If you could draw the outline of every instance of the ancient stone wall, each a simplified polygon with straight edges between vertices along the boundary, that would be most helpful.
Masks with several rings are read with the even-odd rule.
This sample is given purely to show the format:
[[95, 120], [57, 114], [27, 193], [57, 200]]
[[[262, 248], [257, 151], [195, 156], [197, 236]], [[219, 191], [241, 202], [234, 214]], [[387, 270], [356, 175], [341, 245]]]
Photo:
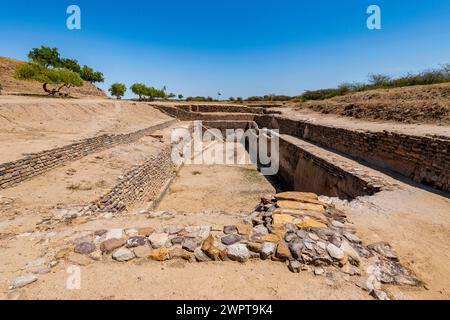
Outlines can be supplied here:
[[423, 136], [416, 136], [384, 131], [377, 132], [359, 131], [310, 123], [277, 116], [256, 116], [255, 120], [259, 126], [274, 129], [279, 129], [281, 134], [287, 134], [301, 138], [332, 150], [337, 151], [376, 166], [405, 176], [417, 182], [443, 191], [450, 192], [450, 140]]
[[186, 121], [201, 120], [207, 121], [222, 120], [250, 121], [253, 121], [255, 114], [247, 113], [231, 113], [213, 114], [194, 112], [189, 112], [176, 107], [157, 105], [151, 105], [154, 107], [170, 116], [175, 117], [180, 120]]
[[134, 132], [126, 134], [107, 134], [87, 139], [68, 145], [61, 147], [32, 154], [22, 159], [16, 161], [0, 164], [0, 189], [11, 187], [21, 182], [43, 173], [70, 161], [78, 160], [89, 154], [104, 150], [120, 144], [133, 142], [156, 131], [168, 127], [177, 121], [171, 120], [160, 124], [156, 125]]
[[169, 180], [174, 178], [176, 174], [176, 167], [171, 158], [172, 146], [168, 144], [157, 155], [150, 158], [144, 164], [137, 166], [131, 170], [125, 175], [123, 180], [113, 188], [107, 194], [96, 201], [88, 208], [92, 212], [122, 212], [136, 205], [155, 200], [163, 190], [162, 190]]
[[189, 112], [213, 112], [236, 113], [247, 113], [264, 114], [265, 109], [258, 107], [248, 107], [243, 105], [241, 106], [231, 105], [201, 104], [195, 104], [191, 105], [176, 105], [175, 107], [183, 110]]

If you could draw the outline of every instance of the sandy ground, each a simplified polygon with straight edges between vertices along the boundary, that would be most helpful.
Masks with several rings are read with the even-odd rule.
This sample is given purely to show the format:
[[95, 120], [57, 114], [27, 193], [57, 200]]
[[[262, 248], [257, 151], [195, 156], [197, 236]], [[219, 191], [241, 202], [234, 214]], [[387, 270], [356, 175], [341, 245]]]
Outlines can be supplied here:
[[125, 101], [118, 101], [100, 98], [66, 99], [58, 99], [30, 97], [0, 96], [0, 163], [16, 160], [29, 153], [33, 153], [69, 144], [84, 139], [107, 133], [115, 134], [133, 132], [169, 120], [169, 117], [144, 103]]
[[158, 206], [158, 210], [164, 210], [184, 212], [200, 211], [204, 210], [213, 211], [222, 211], [231, 212], [244, 211], [251, 212], [262, 196], [271, 196], [275, 191], [272, 185], [257, 171], [255, 166], [236, 166], [216, 165], [212, 166], [202, 165], [187, 165], [180, 170], [178, 177], [170, 188], [169, 192]]

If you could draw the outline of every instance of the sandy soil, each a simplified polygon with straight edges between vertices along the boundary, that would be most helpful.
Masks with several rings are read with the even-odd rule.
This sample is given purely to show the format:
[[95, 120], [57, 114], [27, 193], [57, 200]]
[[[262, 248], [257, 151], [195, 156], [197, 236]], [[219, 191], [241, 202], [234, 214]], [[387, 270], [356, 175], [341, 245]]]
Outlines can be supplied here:
[[200, 211], [204, 210], [234, 212], [243, 211], [251, 212], [262, 196], [263, 197], [273, 194], [275, 190], [271, 184], [257, 171], [255, 166], [234, 166], [216, 165], [212, 166], [204, 165], [187, 165], [180, 170], [178, 177], [170, 188], [169, 192], [158, 206], [158, 210], [164, 210], [185, 212]]
[[119, 101], [97, 98], [71, 99], [59, 99], [28, 97], [0, 96], [0, 163], [16, 160], [27, 154], [62, 146], [87, 138], [107, 133], [117, 134], [133, 132], [169, 120], [169, 117], [144, 103], [125, 101]]

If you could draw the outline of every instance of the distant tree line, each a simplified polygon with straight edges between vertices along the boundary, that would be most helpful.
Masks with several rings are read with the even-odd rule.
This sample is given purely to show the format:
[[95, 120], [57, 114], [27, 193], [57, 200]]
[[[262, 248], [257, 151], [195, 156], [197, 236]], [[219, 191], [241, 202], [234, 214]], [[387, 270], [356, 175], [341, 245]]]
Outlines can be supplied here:
[[[83, 80], [91, 83], [100, 82], [104, 82], [104, 77], [102, 73], [94, 70], [86, 65], [81, 67], [77, 60], [68, 58], [61, 57], [57, 48], [53, 48], [42, 46], [39, 48], [34, 48], [28, 53], [29, 62], [18, 66], [15, 73], [15, 77], [20, 80], [34, 80], [42, 83], [44, 91], [50, 95], [60, 94], [61, 89], [65, 88], [76, 87], [81, 87], [83, 84]], [[55, 87], [49, 89], [49, 85], [54, 85]]]

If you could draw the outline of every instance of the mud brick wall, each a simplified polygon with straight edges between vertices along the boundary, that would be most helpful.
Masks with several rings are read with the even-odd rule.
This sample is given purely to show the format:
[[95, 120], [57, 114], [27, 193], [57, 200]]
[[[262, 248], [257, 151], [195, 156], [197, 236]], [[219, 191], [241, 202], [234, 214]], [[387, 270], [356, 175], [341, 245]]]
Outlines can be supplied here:
[[225, 120], [248, 121], [253, 121], [255, 114], [242, 113], [226, 114], [228, 113], [218, 114], [210, 114], [204, 113], [206, 114], [195, 112], [190, 112], [174, 107], [158, 105], [151, 105], [154, 107], [170, 116], [171, 116], [183, 121], [204, 120], [204, 121]]
[[155, 200], [168, 181], [176, 176], [176, 165], [172, 162], [171, 155], [172, 145], [167, 145], [157, 155], [152, 157], [143, 164], [136, 167], [131, 170], [125, 175], [123, 180], [113, 188], [104, 196], [93, 202], [89, 208], [90, 212], [122, 212], [136, 205]]
[[169, 126], [176, 122], [176, 120], [170, 120], [163, 123], [130, 133], [126, 134], [107, 134], [83, 140], [69, 145], [32, 154], [16, 161], [5, 163], [0, 165], [0, 189], [11, 187], [19, 183], [41, 174], [61, 165], [67, 162], [80, 159], [87, 155], [103, 150], [107, 149], [120, 144], [130, 143], [136, 141], [145, 136]]
[[408, 135], [385, 131], [375, 132], [357, 131], [341, 128], [312, 124], [304, 121], [294, 120], [277, 116], [256, 116], [255, 120], [260, 127], [279, 129], [281, 134], [289, 134], [350, 156], [358, 160], [364, 161], [377, 167], [389, 170], [409, 178], [414, 181], [450, 193], [450, 140], [431, 137]]

